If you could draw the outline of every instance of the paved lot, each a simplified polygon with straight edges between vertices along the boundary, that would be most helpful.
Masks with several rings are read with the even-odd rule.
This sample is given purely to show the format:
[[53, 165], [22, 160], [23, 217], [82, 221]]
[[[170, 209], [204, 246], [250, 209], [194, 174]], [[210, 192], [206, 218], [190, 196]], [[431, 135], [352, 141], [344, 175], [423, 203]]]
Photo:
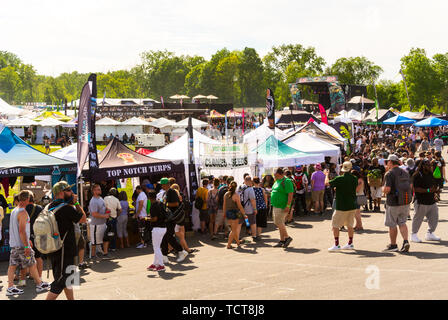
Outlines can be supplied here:
[[[410, 252], [406, 254], [381, 252], [389, 242], [387, 230], [383, 223], [384, 213], [369, 213], [363, 214], [365, 232], [355, 234], [355, 251], [331, 253], [327, 251], [333, 241], [330, 229], [330, 215], [323, 217], [306, 217], [300, 219], [287, 230], [293, 238], [290, 248], [286, 249], [272, 247], [278, 240], [278, 233], [271, 224], [261, 243], [244, 245], [242, 250], [226, 250], [224, 241], [210, 241], [207, 237], [197, 235], [188, 239], [190, 246], [201, 250], [180, 264], [175, 262], [175, 257], [171, 256], [166, 272], [158, 273], [146, 271], [146, 267], [153, 261], [152, 247], [141, 251], [132, 248], [116, 253], [117, 259], [97, 263], [82, 273], [81, 287], [74, 293], [77, 299], [233, 299], [448, 299], [448, 193], [445, 189], [440, 204], [440, 222], [436, 234], [442, 238], [442, 242], [411, 243]], [[45, 299], [46, 294], [35, 295], [33, 281], [28, 281], [25, 294], [18, 299]], [[1, 299], [9, 299], [5, 295], [7, 262], [0, 263]], [[427, 226], [425, 221], [419, 233], [420, 238], [424, 239]], [[346, 244], [347, 232], [342, 232], [340, 244]], [[373, 275], [379, 275], [378, 281], [371, 280]], [[60, 299], [66, 299], [62, 294]]]

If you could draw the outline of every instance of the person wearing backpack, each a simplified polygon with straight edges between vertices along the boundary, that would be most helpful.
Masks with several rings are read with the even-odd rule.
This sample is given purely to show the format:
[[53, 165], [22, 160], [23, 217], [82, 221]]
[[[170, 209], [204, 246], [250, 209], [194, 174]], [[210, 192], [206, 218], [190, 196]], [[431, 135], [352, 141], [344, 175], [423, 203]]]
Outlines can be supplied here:
[[166, 215], [163, 208], [162, 204], [156, 199], [157, 195], [155, 191], [149, 191], [148, 194], [148, 199], [151, 203], [150, 214], [146, 219], [151, 222], [152, 230], [152, 242], [154, 254], [154, 259], [153, 263], [146, 269], [149, 271], [165, 271], [164, 260], [163, 253], [162, 255], [161, 245], [167, 230], [166, 225]]
[[271, 197], [271, 202], [273, 209], [273, 216], [274, 224], [278, 227], [280, 234], [280, 241], [273, 247], [282, 247], [286, 248], [290, 244], [293, 239], [288, 235], [285, 224], [285, 220], [286, 216], [289, 212], [292, 204], [293, 198], [294, 189], [293, 182], [289, 179], [284, 176], [284, 172], [282, 168], [278, 168], [275, 173], [275, 182], [272, 188]]
[[256, 204], [256, 199], [251, 176], [247, 175], [244, 180], [244, 183], [241, 188], [240, 199], [245, 212], [245, 217], [249, 223], [251, 235], [253, 238], [254, 243], [260, 239], [256, 237], [257, 233], [256, 216], [258, 212]]
[[294, 210], [294, 216], [298, 216], [300, 212], [300, 205], [301, 205], [303, 212], [304, 216], [308, 214], [306, 203], [306, 193], [305, 195], [308, 185], [308, 180], [306, 175], [303, 171], [303, 167], [301, 166], [296, 166], [296, 171], [294, 177], [294, 182], [296, 186], [296, 190]]
[[209, 225], [209, 230], [211, 235], [211, 239], [213, 240], [217, 239], [215, 232], [214, 234], [215, 227], [216, 217], [219, 205], [218, 204], [218, 195], [219, 179], [215, 178], [214, 180], [213, 178], [213, 189], [208, 192], [207, 201], [208, 213], [210, 218]]
[[200, 214], [201, 233], [204, 234], [206, 233], [206, 224], [209, 219], [208, 209], [207, 204], [207, 199], [209, 190], [207, 188], [209, 181], [208, 179], [203, 179], [202, 182], [202, 187], [199, 187], [196, 194], [195, 201], [195, 207], [199, 210]]
[[56, 300], [63, 290], [68, 300], [74, 300], [74, 296], [73, 289], [67, 287], [67, 280], [76, 269], [75, 258], [78, 254], [78, 247], [76, 243], [75, 232], [75, 228], [74, 224], [79, 223], [86, 223], [86, 216], [72, 190], [70, 185], [64, 181], [60, 181], [53, 186], [54, 201], [48, 205], [48, 210], [53, 210], [56, 220], [60, 237], [63, 239], [63, 244], [61, 249], [49, 254], [52, 267], [54, 280], [51, 284], [51, 288], [47, 296], [47, 300]]
[[[43, 264], [42, 253], [35, 247], [34, 238], [34, 234], [33, 227], [37, 217], [38, 217], [40, 213], [43, 209], [41, 206], [35, 204], [34, 199], [34, 195], [31, 191], [30, 194], [29, 203], [26, 207], [26, 211], [27, 211], [30, 218], [30, 230], [31, 234], [30, 239], [32, 243], [34, 252], [35, 252], [35, 258], [36, 260], [39, 277], [42, 277], [43, 268]], [[19, 285], [20, 287], [21, 285], [22, 284], [27, 282], [24, 280], [20, 280]]]
[[414, 212], [415, 212], [412, 224], [412, 228], [411, 241], [418, 243], [422, 241], [418, 238], [417, 234], [425, 217], [427, 218], [429, 227], [424, 240], [431, 241], [440, 241], [441, 239], [434, 234], [438, 224], [439, 214], [436, 199], [436, 194], [439, 189], [437, 181], [433, 176], [431, 165], [428, 160], [420, 160], [417, 169], [412, 178], [415, 195], [416, 199], [414, 203]]
[[389, 234], [391, 242], [383, 252], [397, 252], [398, 250], [397, 241], [398, 227], [403, 238], [403, 244], [400, 252], [409, 252], [410, 246], [408, 239], [408, 229], [406, 224], [410, 210], [410, 204], [412, 200], [412, 196], [411, 183], [409, 175], [405, 170], [399, 168], [400, 163], [398, 156], [391, 154], [387, 160], [387, 172], [385, 176], [385, 183], [383, 189], [383, 193], [386, 194], [386, 203], [385, 226], [389, 227]]
[[29, 202], [30, 193], [25, 190], [18, 193], [18, 206], [11, 212], [9, 230], [9, 243], [11, 250], [8, 271], [8, 287], [6, 291], [6, 296], [20, 295], [24, 293], [24, 291], [14, 286], [14, 278], [17, 267], [21, 267], [23, 269], [29, 268], [31, 276], [32, 276], [36, 285], [36, 292], [39, 293], [46, 291], [51, 287], [47, 282], [43, 282], [39, 276], [34, 255], [34, 251], [31, 246], [30, 235], [30, 222], [28, 214], [25, 209]]

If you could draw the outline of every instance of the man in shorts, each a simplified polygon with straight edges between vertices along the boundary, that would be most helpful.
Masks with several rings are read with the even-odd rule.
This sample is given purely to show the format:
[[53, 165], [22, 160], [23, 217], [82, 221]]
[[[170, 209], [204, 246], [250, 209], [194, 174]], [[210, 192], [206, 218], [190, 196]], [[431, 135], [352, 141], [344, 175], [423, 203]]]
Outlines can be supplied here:
[[[356, 190], [358, 183], [357, 178], [350, 173], [352, 169], [352, 163], [348, 161], [343, 163], [341, 170], [342, 175], [330, 181], [328, 177], [329, 175], [329, 171], [325, 170], [326, 180], [326, 184], [336, 189], [336, 209], [332, 217], [332, 226], [335, 242], [334, 246], [328, 249], [331, 252], [342, 250], [353, 250], [354, 248], [353, 242], [354, 228], [353, 228], [356, 209], [357, 208], [356, 201]], [[339, 238], [340, 228], [347, 225], [349, 240], [348, 244], [342, 247], [339, 244]]]
[[111, 259], [111, 257], [108, 253], [109, 243], [108, 241], [104, 241], [104, 236], [107, 228], [106, 223], [110, 216], [109, 213], [106, 213], [106, 204], [101, 196], [102, 192], [100, 184], [95, 184], [92, 190], [93, 196], [91, 199], [88, 207], [91, 219], [90, 224], [91, 246], [91, 253], [92, 257], [96, 257], [96, 246], [99, 245], [99, 246], [103, 245], [103, 251], [104, 255], [101, 257], [104, 259]]
[[389, 229], [389, 234], [391, 242], [383, 252], [397, 252], [398, 250], [397, 241], [398, 227], [404, 240], [403, 245], [400, 252], [408, 252], [410, 247], [408, 239], [408, 229], [406, 224], [410, 210], [410, 205], [398, 205], [397, 201], [395, 186], [396, 175], [403, 171], [407, 174], [407, 172], [399, 168], [400, 163], [398, 158], [395, 154], [390, 154], [387, 160], [387, 172], [385, 176], [385, 184], [383, 188], [383, 191], [386, 196], [386, 205], [385, 224]]
[[36, 263], [35, 256], [30, 239], [30, 221], [28, 213], [25, 209], [29, 202], [30, 193], [25, 190], [19, 193], [18, 198], [18, 206], [11, 212], [9, 230], [9, 244], [11, 248], [8, 272], [8, 287], [6, 291], [6, 296], [20, 295], [24, 293], [24, 291], [14, 286], [14, 278], [17, 267], [21, 267], [22, 269], [29, 268], [30, 273], [34, 280], [36, 285], [36, 292], [39, 293], [50, 290], [50, 284], [42, 281], [39, 276]]
[[278, 168], [275, 173], [275, 182], [272, 188], [271, 199], [271, 203], [273, 207], [273, 214], [274, 224], [279, 228], [280, 236], [280, 240], [278, 244], [273, 247], [282, 247], [286, 248], [290, 244], [293, 239], [289, 236], [286, 230], [285, 221], [286, 215], [288, 215], [291, 208], [292, 203], [294, 194], [294, 189], [293, 182], [285, 177], [284, 172], [282, 168]]

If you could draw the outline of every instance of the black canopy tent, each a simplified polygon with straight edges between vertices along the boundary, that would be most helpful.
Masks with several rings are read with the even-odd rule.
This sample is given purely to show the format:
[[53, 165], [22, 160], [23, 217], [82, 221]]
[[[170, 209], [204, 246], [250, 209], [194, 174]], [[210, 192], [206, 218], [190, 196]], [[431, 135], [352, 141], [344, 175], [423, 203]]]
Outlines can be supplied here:
[[298, 110], [283, 110], [285, 111], [277, 112], [277, 115], [279, 115], [279, 119], [276, 123], [277, 126], [282, 127], [292, 127], [292, 122], [293, 120], [295, 124], [298, 123], [305, 123], [311, 118], [316, 121], [320, 121], [320, 119], [319, 119], [311, 113], [306, 111]]
[[[97, 182], [135, 177], [140, 177], [140, 179], [147, 179], [153, 183], [157, 182], [163, 177], [174, 177], [182, 190], [186, 187], [185, 168], [183, 161], [178, 161], [174, 162], [170, 161], [153, 159], [135, 152], [124, 145], [118, 139], [114, 138], [98, 155], [99, 165], [99, 169], [95, 171], [90, 179], [93, 182]], [[89, 177], [89, 171], [87, 165], [82, 172], [85, 177]]]

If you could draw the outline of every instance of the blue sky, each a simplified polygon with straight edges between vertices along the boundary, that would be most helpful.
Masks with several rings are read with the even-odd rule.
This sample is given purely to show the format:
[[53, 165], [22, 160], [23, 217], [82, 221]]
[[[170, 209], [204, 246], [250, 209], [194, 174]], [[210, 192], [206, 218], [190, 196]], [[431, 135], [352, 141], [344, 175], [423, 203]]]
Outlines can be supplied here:
[[71, 1], [43, 0], [15, 1], [0, 0], [0, 49], [14, 52], [27, 63], [32, 63], [40, 74], [57, 75], [63, 72], [102, 72], [132, 67], [140, 61], [139, 55], [142, 51], [165, 49], [181, 54], [200, 55], [208, 59], [216, 50], [226, 47], [230, 50], [253, 46], [262, 57], [274, 45], [294, 43], [315, 47], [317, 52], [331, 65], [337, 58], [363, 55], [385, 69], [380, 78], [398, 81], [399, 59], [413, 47], [426, 48], [428, 55], [448, 52], [448, 18], [448, 1], [380, 0], [361, 1], [355, 0], [286, 1], [282, 0], [270, 1], [234, 1], [174, 0], [158, 1], [128, 0], [83, 0]]

